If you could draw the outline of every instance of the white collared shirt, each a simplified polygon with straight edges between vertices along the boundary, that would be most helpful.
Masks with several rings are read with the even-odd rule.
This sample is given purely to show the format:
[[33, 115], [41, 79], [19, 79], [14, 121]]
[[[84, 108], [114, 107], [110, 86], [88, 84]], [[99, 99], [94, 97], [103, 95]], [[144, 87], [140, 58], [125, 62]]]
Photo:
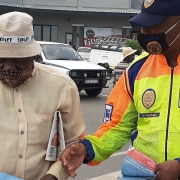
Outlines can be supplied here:
[[0, 171], [8, 173], [26, 180], [38, 180], [48, 172], [49, 173], [54, 175], [59, 179], [63, 180], [68, 175], [62, 170], [61, 163], [59, 160], [50, 166], [50, 162], [44, 160], [52, 123], [52, 118], [55, 110], [60, 109], [62, 115], [65, 138], [67, 144], [77, 140], [84, 135], [85, 127], [82, 115], [78, 90], [73, 80], [60, 72], [49, 67], [35, 62], [35, 69], [31, 78], [23, 85], [15, 89], [10, 88], [4, 85], [0, 81], [0, 152], [1, 156], [0, 165]]

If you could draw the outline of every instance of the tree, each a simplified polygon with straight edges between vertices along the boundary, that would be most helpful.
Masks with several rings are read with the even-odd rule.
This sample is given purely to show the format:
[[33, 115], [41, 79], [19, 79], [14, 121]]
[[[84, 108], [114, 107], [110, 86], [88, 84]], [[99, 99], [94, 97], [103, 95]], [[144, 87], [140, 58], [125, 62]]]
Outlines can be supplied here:
[[127, 47], [131, 47], [133, 49], [137, 50], [137, 55], [140, 55], [142, 52], [142, 48], [139, 43], [138, 40], [133, 39], [130, 39], [126, 40], [125, 44]]

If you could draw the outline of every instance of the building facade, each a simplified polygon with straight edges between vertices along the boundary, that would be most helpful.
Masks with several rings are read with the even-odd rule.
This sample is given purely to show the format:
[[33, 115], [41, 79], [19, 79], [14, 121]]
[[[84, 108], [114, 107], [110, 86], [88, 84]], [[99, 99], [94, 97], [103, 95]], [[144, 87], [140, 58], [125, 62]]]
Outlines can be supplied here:
[[26, 12], [33, 16], [34, 22], [35, 39], [38, 40], [61, 42], [66, 43], [70, 43], [77, 46], [88, 46], [97, 38], [103, 36], [116, 36], [126, 38], [132, 38], [137, 31], [136, 29], [132, 29], [131, 25], [129, 24], [128, 19], [138, 13], [141, 6], [142, 0], [110, 0], [112, 1], [102, 0], [99, 1], [95, 0], [33, 0], [0, 0], [0, 14], [12, 11], [19, 11]]

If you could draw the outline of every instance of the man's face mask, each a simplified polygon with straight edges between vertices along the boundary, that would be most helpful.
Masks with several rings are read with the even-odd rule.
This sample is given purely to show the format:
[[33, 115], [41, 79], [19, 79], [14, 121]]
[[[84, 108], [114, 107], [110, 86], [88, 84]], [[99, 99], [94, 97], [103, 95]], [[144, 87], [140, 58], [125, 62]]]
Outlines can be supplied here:
[[156, 34], [147, 34], [139, 33], [137, 38], [142, 48], [151, 54], [160, 54], [166, 51], [169, 47], [173, 45], [176, 40], [177, 40], [180, 35], [179, 33], [174, 40], [168, 45], [166, 41], [166, 34], [170, 32], [180, 21], [180, 20], [178, 21], [165, 32], [164, 33]]
[[127, 62], [131, 63], [134, 59], [134, 57], [129, 58], [129, 61]]
[[4, 84], [9, 87], [14, 88], [15, 88], [21, 85], [32, 75], [33, 67], [33, 61], [31, 60], [26, 59], [20, 60], [13, 59], [12, 61], [19, 61], [19, 63], [8, 62], [9, 64], [11, 63], [11, 65], [7, 65], [7, 61], [6, 59], [2, 59], [4, 60], [0, 60], [0, 79], [2, 82]]

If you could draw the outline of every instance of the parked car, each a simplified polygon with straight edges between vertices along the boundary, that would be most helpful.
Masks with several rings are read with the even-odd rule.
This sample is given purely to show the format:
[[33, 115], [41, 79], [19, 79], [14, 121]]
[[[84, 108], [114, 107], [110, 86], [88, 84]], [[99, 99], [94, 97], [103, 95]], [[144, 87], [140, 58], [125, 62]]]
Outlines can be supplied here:
[[79, 55], [76, 50], [75, 50], [68, 44], [59, 43], [53, 42], [38, 41], [41, 47], [42, 47], [42, 51], [37, 61], [44, 64], [49, 65], [57, 69], [57, 68], [68, 75], [73, 79], [77, 86], [79, 91], [79, 92], [84, 89], [88, 96], [94, 96], [94, 97], [100, 94], [103, 88], [108, 88], [107, 83], [108, 80], [110, 79], [109, 74], [109, 70], [104, 67], [86, 61], [82, 59]]
[[90, 47], [79, 47], [77, 50], [77, 51], [82, 58], [87, 61], [91, 60], [90, 59], [90, 55], [91, 49]]
[[107, 63], [111, 69], [115, 69], [114, 68], [117, 64], [123, 60], [123, 56], [122, 52], [124, 47], [113, 46], [109, 45], [94, 45], [92, 48], [91, 52], [90, 53], [90, 62], [97, 64], [102, 64]]

